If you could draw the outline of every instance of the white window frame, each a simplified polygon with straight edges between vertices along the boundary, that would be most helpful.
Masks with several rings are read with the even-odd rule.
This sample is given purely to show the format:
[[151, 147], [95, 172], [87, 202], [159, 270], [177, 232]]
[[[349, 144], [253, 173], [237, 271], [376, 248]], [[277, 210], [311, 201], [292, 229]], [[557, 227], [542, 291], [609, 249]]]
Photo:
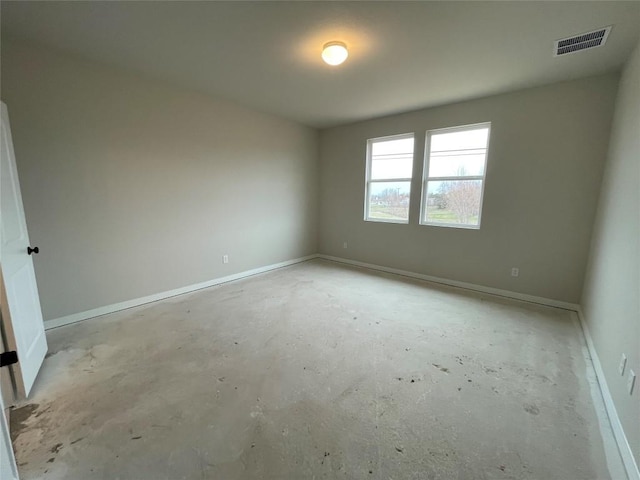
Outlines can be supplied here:
[[[364, 202], [364, 220], [371, 222], [406, 224], [410, 223], [408, 217], [406, 221], [400, 220], [373, 218], [369, 217], [369, 196], [370, 184], [375, 183], [409, 182], [411, 194], [411, 186], [415, 164], [412, 163], [412, 176], [408, 178], [398, 178], [379, 180], [371, 180], [372, 147], [373, 143], [380, 141], [397, 140], [407, 138], [414, 138], [413, 155], [412, 162], [415, 161], [415, 153], [416, 149], [415, 142], [415, 132], [410, 133], [401, 134], [372, 138], [367, 140], [366, 163], [365, 193]], [[408, 211], [410, 216], [411, 201], [409, 199]]]
[[[429, 130], [426, 132], [421, 199], [421, 205], [419, 221], [419, 225], [465, 229], [479, 230], [481, 226], [487, 167], [488, 166], [491, 136], [491, 122], [483, 122], [481, 123]], [[477, 129], [480, 127], [488, 127], [488, 134], [484, 168], [482, 176], [457, 176], [435, 177], [429, 177], [430, 150], [431, 136], [435, 134], [447, 133]], [[456, 223], [428, 222], [426, 219], [427, 189], [429, 181], [456, 181], [458, 180], [481, 180], [482, 184], [478, 217], [478, 225], [472, 225]]]

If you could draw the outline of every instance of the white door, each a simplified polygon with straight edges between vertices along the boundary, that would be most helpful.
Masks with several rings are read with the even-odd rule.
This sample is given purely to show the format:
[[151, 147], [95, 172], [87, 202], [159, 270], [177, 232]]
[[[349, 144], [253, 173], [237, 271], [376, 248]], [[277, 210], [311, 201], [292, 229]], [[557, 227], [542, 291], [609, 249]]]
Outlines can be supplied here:
[[7, 349], [17, 351], [19, 363], [11, 366], [17, 395], [23, 397], [28, 396], [47, 351], [47, 346], [32, 257], [28, 252], [30, 247], [18, 177], [6, 105], [2, 102], [1, 109], [0, 166], [0, 261], [1, 270], [0, 287], [1, 292], [0, 305], [6, 335]]
[[4, 404], [1, 394], [0, 397], [0, 475], [0, 479], [5, 480], [18, 480], [18, 473], [11, 442], [10, 435], [4, 412]]

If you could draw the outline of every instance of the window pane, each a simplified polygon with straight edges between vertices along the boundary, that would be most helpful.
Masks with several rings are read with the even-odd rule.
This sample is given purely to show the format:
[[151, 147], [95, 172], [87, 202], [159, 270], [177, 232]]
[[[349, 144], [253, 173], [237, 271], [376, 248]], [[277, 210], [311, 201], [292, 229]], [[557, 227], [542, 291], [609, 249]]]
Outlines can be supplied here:
[[412, 174], [413, 157], [414, 137], [397, 139], [373, 141], [371, 147], [371, 179], [374, 180], [404, 178], [411, 178]]
[[428, 181], [425, 214], [425, 222], [430, 223], [475, 226], [479, 226], [480, 203], [482, 191], [482, 180], [457, 180], [453, 181]]
[[369, 185], [369, 219], [378, 219], [390, 221], [408, 222], [409, 203], [410, 191], [410, 182], [371, 182]]
[[458, 176], [482, 176], [484, 173], [486, 154], [486, 149], [447, 153], [432, 153], [429, 162], [429, 177], [435, 177]]
[[471, 130], [456, 131], [447, 133], [436, 133], [431, 135], [430, 148], [430, 152], [445, 152], [453, 150], [486, 149], [488, 140], [489, 129], [488, 125], [483, 127], [475, 128]]

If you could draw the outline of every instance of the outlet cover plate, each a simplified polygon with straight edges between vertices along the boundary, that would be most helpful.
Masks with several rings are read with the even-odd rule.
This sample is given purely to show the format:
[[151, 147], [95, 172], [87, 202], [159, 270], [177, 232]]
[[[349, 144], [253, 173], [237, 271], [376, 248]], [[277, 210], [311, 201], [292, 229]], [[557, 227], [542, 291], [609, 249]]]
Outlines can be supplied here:
[[623, 353], [621, 356], [621, 357], [618, 370], [620, 375], [624, 375], [627, 359], [626, 355]]

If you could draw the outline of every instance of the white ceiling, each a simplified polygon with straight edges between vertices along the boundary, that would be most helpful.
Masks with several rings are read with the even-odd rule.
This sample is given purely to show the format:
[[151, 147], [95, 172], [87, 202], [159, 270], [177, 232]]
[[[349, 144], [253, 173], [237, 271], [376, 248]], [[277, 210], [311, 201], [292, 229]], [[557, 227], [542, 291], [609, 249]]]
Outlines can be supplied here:
[[[324, 127], [579, 77], [593, 75], [620, 68], [640, 38], [640, 1], [568, 2], [237, 2], [17, 2], [1, 1], [2, 36], [45, 45], [148, 75], [199, 91], [225, 97], [255, 109], [279, 115], [310, 126]], [[614, 24], [606, 46], [558, 58], [552, 57], [553, 40]], [[328, 67], [320, 59], [322, 44], [337, 39], [348, 44], [351, 57], [340, 67]]]

